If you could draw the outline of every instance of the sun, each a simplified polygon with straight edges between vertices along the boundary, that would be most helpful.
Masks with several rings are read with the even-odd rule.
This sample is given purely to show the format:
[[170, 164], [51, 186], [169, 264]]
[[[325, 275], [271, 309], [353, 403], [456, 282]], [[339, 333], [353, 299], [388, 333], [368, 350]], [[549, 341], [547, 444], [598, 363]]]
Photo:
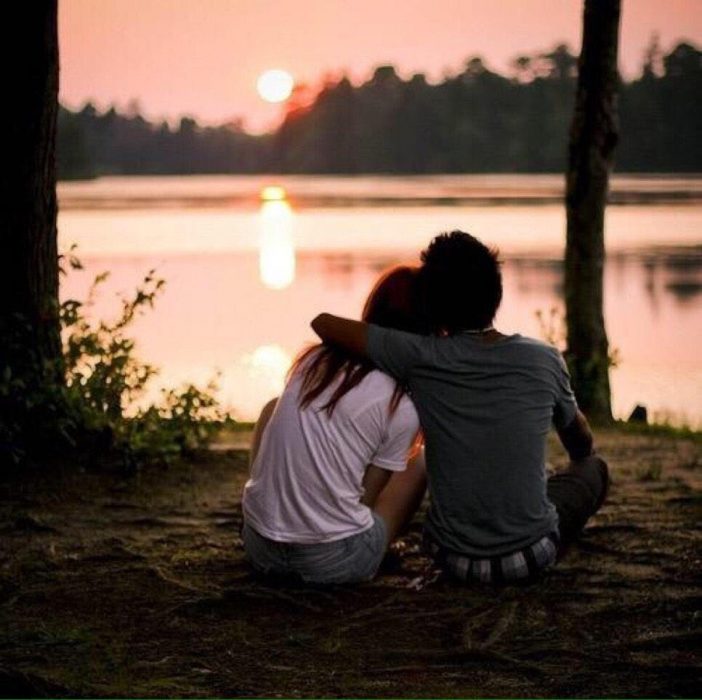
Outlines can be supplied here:
[[294, 86], [294, 81], [291, 75], [286, 71], [279, 69], [272, 69], [266, 71], [259, 76], [257, 83], [257, 90], [262, 99], [268, 102], [275, 103], [283, 102], [290, 97]]

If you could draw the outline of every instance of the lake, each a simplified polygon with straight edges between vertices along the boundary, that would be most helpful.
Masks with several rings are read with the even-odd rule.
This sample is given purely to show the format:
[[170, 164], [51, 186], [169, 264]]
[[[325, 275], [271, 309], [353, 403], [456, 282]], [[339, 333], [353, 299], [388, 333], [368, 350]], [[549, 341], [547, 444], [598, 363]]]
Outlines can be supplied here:
[[[561, 177], [550, 175], [471, 175], [465, 176], [378, 177], [256, 176], [114, 177], [59, 184], [59, 246], [64, 252], [74, 243], [86, 269], [72, 272], [62, 282], [61, 298], [84, 298], [95, 274], [109, 269], [110, 275], [90, 313], [100, 319], [116, 312], [119, 294], [129, 294], [152, 267], [168, 282], [154, 309], [138, 319], [133, 328], [141, 358], [161, 368], [160, 387], [190, 381], [204, 383], [219, 370], [220, 398], [241, 419], [253, 419], [262, 405], [281, 389], [291, 358], [314, 338], [308, 323], [321, 310], [356, 317], [377, 275], [389, 265], [417, 261], [419, 252], [437, 232], [460, 228], [499, 248], [504, 262], [504, 299], [496, 324], [500, 330], [544, 338], [544, 320], [555, 337], [562, 337], [562, 265], [565, 225]], [[616, 176], [606, 222], [605, 314], [610, 342], [620, 359], [611, 376], [615, 416], [625, 419], [637, 403], [645, 404], [653, 418], [702, 428], [702, 177]]]

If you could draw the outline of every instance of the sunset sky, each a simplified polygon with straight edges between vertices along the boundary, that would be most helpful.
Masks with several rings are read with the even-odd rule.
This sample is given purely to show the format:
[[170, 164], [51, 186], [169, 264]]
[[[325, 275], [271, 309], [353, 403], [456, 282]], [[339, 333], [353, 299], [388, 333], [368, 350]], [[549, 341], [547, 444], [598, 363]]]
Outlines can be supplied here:
[[[356, 82], [367, 79], [376, 65], [393, 63], [404, 78], [423, 71], [431, 81], [460, 70], [468, 56], [481, 55], [491, 69], [505, 71], [516, 54], [538, 52], [564, 40], [577, 53], [581, 28], [582, 0], [60, 0], [61, 100], [72, 109], [91, 99], [101, 109], [113, 103], [123, 109], [136, 99], [146, 117], [175, 119], [186, 113], [205, 123], [220, 123], [242, 116], [248, 129], [260, 131], [275, 124], [282, 107], [265, 103], [256, 92], [256, 80], [266, 69], [281, 68], [291, 73], [297, 81], [317, 86], [325, 75], [346, 73]], [[644, 50], [654, 32], [658, 32], [663, 50], [667, 51], [681, 37], [702, 44], [702, 0], [623, 0], [620, 66], [625, 77], [634, 77], [640, 68]]]

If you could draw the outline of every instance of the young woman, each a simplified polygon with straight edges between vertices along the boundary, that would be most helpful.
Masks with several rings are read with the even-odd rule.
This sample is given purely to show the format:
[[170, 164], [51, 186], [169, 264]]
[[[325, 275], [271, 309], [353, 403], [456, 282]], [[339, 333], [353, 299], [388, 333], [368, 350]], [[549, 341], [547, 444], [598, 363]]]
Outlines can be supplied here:
[[[413, 405], [401, 386], [366, 360], [354, 357], [335, 347], [316, 345], [302, 353], [293, 365], [281, 397], [265, 406], [254, 432], [251, 473], [243, 494], [244, 529], [243, 537], [246, 553], [253, 567], [261, 573], [297, 578], [312, 583], [352, 583], [371, 579], [377, 571], [387, 547], [415, 512], [425, 491], [426, 479], [423, 462], [418, 449], [419, 422]], [[362, 319], [369, 323], [416, 333], [429, 332], [420, 315], [416, 285], [416, 269], [399, 266], [382, 276], [365, 303]]]

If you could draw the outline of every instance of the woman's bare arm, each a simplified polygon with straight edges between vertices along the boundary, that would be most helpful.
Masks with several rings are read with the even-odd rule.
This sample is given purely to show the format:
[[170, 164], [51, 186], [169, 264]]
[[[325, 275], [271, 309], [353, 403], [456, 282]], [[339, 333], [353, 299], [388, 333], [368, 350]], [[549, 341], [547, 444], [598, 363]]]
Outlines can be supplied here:
[[278, 396], [268, 402], [263, 408], [254, 428], [249, 456], [249, 468], [253, 463], [259, 450], [263, 433], [273, 413], [278, 400]]
[[363, 480], [363, 485], [364, 493], [361, 499], [361, 503], [371, 508], [373, 508], [380, 493], [387, 484], [392, 475], [391, 471], [384, 469], [370, 463], [367, 468]]
[[326, 343], [340, 347], [350, 353], [362, 357], [367, 357], [367, 347], [368, 323], [342, 318], [326, 313], [321, 313], [312, 321], [311, 326], [315, 333]]

